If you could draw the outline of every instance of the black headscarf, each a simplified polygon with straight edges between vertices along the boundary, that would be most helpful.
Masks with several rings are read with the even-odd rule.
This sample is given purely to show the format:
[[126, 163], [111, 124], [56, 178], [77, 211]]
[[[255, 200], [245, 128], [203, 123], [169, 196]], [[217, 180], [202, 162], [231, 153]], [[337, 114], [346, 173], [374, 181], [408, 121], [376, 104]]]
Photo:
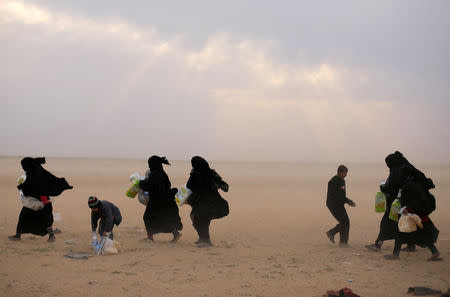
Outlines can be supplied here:
[[409, 163], [407, 159], [405, 158], [401, 152], [397, 151], [395, 153], [391, 154], [388, 155], [385, 159], [386, 164], [388, 167], [388, 168], [392, 170], [392, 169], [399, 168]]
[[150, 170], [150, 171], [161, 170], [163, 169], [162, 164], [170, 165], [170, 164], [166, 158], [167, 157], [161, 157], [154, 155], [148, 159], [148, 163]]
[[64, 178], [59, 178], [55, 176], [43, 168], [41, 164], [45, 164], [45, 157], [37, 158], [33, 158], [27, 157], [21, 160], [21, 164], [27, 176], [27, 177], [24, 183], [18, 186], [18, 189], [23, 191], [24, 195], [33, 197], [38, 198], [41, 196], [58, 196], [65, 190], [74, 188], [70, 186]]
[[203, 158], [199, 156], [194, 156], [191, 160], [191, 164], [193, 169], [191, 175], [194, 174], [198, 174], [204, 178], [209, 179], [210, 186], [213, 188], [219, 188], [226, 192], [227, 192], [229, 188], [228, 184], [224, 181], [222, 179], [220, 175], [213, 169], [211, 169], [207, 161]]
[[194, 171], [202, 173], [211, 173], [212, 170], [211, 169], [207, 161], [206, 160], [199, 156], [194, 156], [191, 160], [191, 164]]
[[[145, 180], [140, 181], [139, 186], [142, 190], [150, 192], [150, 196], [153, 201], [161, 197], [166, 198], [166, 194], [171, 190], [171, 184], [169, 179], [166, 173], [163, 168], [162, 164], [171, 165], [165, 157], [161, 157], [154, 155], [148, 159], [148, 163], [150, 171], [149, 175], [147, 176]], [[176, 188], [175, 192], [176, 194]]]
[[21, 165], [25, 172], [25, 173], [29, 174], [33, 171], [36, 170], [43, 169], [41, 165], [46, 163], [45, 157], [36, 158], [26, 157], [21, 160]]

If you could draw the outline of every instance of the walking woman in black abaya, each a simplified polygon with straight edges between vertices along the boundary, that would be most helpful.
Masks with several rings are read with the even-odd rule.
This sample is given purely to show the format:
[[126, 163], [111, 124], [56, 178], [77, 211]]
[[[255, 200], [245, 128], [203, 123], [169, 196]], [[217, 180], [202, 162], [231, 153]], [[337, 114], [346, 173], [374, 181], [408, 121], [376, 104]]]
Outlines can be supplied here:
[[147, 233], [146, 241], [154, 241], [153, 234], [164, 233], [173, 233], [173, 238], [172, 243], [177, 242], [181, 236], [180, 232], [183, 227], [179, 214], [178, 206], [176, 204], [174, 195], [178, 192], [176, 188], [171, 188], [171, 183], [166, 173], [163, 168], [163, 164], [170, 165], [166, 157], [153, 156], [148, 159], [148, 162], [150, 173], [146, 179], [140, 182], [139, 187], [143, 190], [149, 192], [149, 198], [143, 218]]
[[51, 242], [55, 240], [54, 232], [52, 227], [53, 223], [53, 209], [50, 196], [54, 197], [60, 195], [63, 191], [74, 188], [63, 178], [58, 178], [43, 168], [40, 164], [45, 164], [45, 158], [33, 158], [27, 157], [21, 160], [22, 167], [26, 174], [26, 178], [24, 182], [17, 187], [21, 190], [24, 196], [39, 200], [45, 206], [37, 211], [24, 206], [20, 213], [15, 235], [7, 237], [11, 240], [18, 241], [21, 239], [21, 235], [29, 233], [41, 236], [49, 235], [48, 241]]
[[199, 156], [196, 156], [191, 159], [192, 169], [189, 179], [186, 186], [193, 192], [189, 198], [188, 203], [192, 206], [191, 217], [194, 227], [199, 235], [199, 239], [196, 243], [198, 247], [207, 247], [212, 246], [209, 231], [211, 220], [221, 218], [227, 216], [229, 213], [229, 206], [226, 200], [221, 197], [218, 190], [220, 189], [227, 193], [229, 188], [227, 183], [223, 181], [219, 175], [215, 170], [211, 169], [207, 161]]

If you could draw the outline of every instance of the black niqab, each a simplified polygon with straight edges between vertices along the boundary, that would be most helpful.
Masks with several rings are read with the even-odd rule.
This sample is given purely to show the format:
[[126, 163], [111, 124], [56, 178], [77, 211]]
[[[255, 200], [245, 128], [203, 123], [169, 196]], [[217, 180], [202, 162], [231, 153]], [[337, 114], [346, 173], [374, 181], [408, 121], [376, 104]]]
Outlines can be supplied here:
[[397, 151], [395, 153], [388, 155], [385, 159], [386, 164], [390, 170], [397, 168], [399, 168], [404, 165], [409, 163], [407, 159], [405, 158], [401, 152]]
[[24, 183], [18, 186], [18, 189], [22, 191], [25, 196], [30, 196], [39, 199], [40, 196], [58, 196], [64, 191], [68, 189], [72, 189], [73, 187], [69, 185], [64, 178], [59, 178], [55, 176], [42, 167], [41, 164], [45, 164], [45, 158], [33, 158], [27, 157], [21, 160], [21, 164], [27, 176], [27, 177]]
[[207, 161], [203, 158], [199, 156], [194, 156], [191, 160], [191, 164], [193, 168], [193, 173], [196, 173], [202, 176], [206, 179], [211, 179], [210, 183], [212, 188], [217, 188], [217, 187], [221, 189], [225, 192], [228, 192], [229, 187], [227, 183], [226, 182], [222, 180], [221, 176], [213, 169], [211, 169]]
[[191, 164], [194, 171], [205, 173], [209, 173], [211, 170], [211, 169], [207, 161], [201, 157], [199, 156], [194, 156], [191, 160]]
[[164, 169], [163, 168], [162, 164], [170, 165], [170, 164], [166, 158], [167, 157], [161, 157], [154, 155], [148, 159], [148, 163], [150, 170], [151, 171], [160, 170]]

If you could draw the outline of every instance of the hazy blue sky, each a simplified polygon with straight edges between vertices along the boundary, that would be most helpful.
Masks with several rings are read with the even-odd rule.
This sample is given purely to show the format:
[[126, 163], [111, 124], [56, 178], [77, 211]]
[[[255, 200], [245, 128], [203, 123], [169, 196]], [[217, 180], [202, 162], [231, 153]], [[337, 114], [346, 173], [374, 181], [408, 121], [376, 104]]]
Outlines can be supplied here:
[[209, 159], [268, 161], [369, 161], [382, 162], [388, 153], [400, 149], [412, 162], [450, 162], [450, 1], [110, 1], [52, 1], [48, 0], [24, 1], [0, 0], [0, 155], [36, 155], [82, 157], [121, 157], [144, 158], [152, 154], [164, 154], [170, 159], [186, 159], [198, 153]]

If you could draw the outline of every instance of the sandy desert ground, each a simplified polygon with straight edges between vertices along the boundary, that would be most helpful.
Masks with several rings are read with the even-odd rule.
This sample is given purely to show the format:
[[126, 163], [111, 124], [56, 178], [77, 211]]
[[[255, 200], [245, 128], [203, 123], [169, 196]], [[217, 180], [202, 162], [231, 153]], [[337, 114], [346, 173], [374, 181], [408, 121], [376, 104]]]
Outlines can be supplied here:
[[[129, 174], [138, 171], [143, 174], [146, 168], [146, 160], [101, 160], [48, 158], [45, 167], [56, 175], [65, 177], [75, 188], [54, 199], [54, 213], [59, 213], [61, 218], [54, 226], [62, 230], [55, 243], [48, 243], [45, 237], [24, 235], [21, 242], [11, 242], [6, 237], [14, 233], [21, 206], [16, 187], [16, 179], [22, 172], [19, 158], [0, 158], [0, 192], [2, 204], [0, 211], [0, 296], [96, 296], [103, 297], [126, 296], [267, 296], [321, 296], [327, 289], [350, 288], [363, 297], [409, 296], [405, 293], [409, 286], [427, 286], [446, 291], [450, 286], [450, 166], [416, 165], [435, 181], [438, 208], [431, 217], [441, 232], [437, 245], [445, 261], [440, 262], [427, 262], [430, 252], [424, 248], [412, 253], [403, 252], [399, 261], [383, 260], [383, 254], [391, 253], [394, 242], [386, 242], [381, 253], [370, 252], [363, 247], [376, 238], [381, 215], [374, 212], [374, 196], [380, 183], [389, 172], [381, 159], [379, 164], [348, 164], [347, 193], [358, 205], [348, 210], [351, 222], [350, 237], [351, 248], [345, 249], [332, 245], [323, 233], [336, 223], [325, 206], [326, 184], [335, 172], [337, 164], [300, 164], [209, 162], [230, 185], [230, 191], [222, 195], [230, 202], [230, 216], [213, 222], [211, 229], [214, 248], [200, 249], [193, 244], [197, 238], [189, 218], [190, 206], [180, 207], [180, 214], [184, 225], [183, 236], [177, 244], [170, 244], [171, 234], [157, 235], [154, 243], [140, 241], [145, 236], [142, 218], [144, 207], [135, 199], [127, 198], [124, 193], [129, 184]], [[62, 257], [67, 252], [91, 252], [90, 212], [87, 206], [87, 198], [91, 195], [113, 202], [122, 210], [123, 222], [115, 231], [116, 239], [122, 244], [123, 253], [113, 256], [95, 256], [86, 260], [75, 260]], [[186, 183], [191, 165], [186, 161], [173, 161], [171, 166], [165, 167], [174, 187]]]

